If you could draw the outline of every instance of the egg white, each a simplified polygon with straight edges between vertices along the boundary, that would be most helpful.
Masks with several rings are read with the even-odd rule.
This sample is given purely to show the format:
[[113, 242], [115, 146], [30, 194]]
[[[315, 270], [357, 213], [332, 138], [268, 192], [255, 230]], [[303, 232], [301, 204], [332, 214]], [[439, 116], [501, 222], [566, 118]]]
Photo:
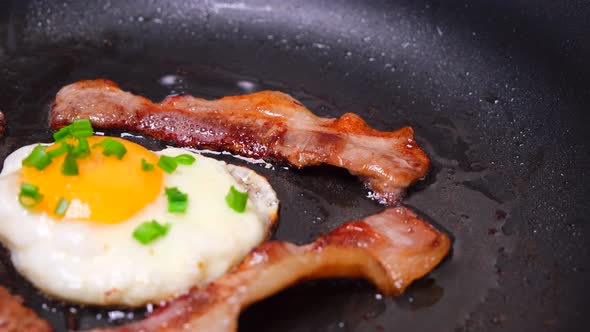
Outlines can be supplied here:
[[[196, 162], [190, 166], [181, 165], [171, 174], [164, 173], [161, 195], [133, 217], [116, 225], [92, 222], [57, 220], [46, 214], [27, 210], [18, 203], [19, 173], [22, 159], [28, 155], [34, 146], [22, 147], [7, 157], [0, 178], [0, 240], [10, 251], [13, 264], [19, 272], [45, 293], [61, 299], [85, 304], [134, 306], [166, 300], [187, 290], [192, 286], [206, 283], [220, 276], [237, 263], [253, 248], [264, 240], [277, 212], [278, 202], [276, 195], [266, 180], [251, 170], [234, 166], [181, 149], [169, 148], [155, 153], [174, 156], [188, 152], [195, 156]], [[152, 219], [172, 225], [167, 234], [145, 246], [131, 236], [137, 226]], [[186, 214], [168, 214], [164, 187], [177, 187], [189, 196], [189, 205]], [[227, 206], [225, 197], [231, 185], [242, 191], [251, 191], [246, 211], [238, 214]]]

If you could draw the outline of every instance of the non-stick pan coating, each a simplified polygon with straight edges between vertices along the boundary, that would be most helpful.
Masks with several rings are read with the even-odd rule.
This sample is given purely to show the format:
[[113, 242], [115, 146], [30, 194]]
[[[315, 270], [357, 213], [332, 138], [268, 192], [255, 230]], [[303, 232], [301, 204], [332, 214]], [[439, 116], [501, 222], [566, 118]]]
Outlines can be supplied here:
[[[273, 88], [292, 94], [320, 116], [334, 116], [354, 111], [380, 130], [393, 130], [407, 124], [414, 127], [418, 141], [433, 160], [429, 176], [411, 189], [405, 203], [418, 211], [422, 217], [450, 233], [454, 239], [452, 256], [397, 300], [381, 296], [370, 284], [360, 281], [334, 280], [305, 283], [249, 308], [240, 320], [240, 331], [584, 331], [589, 298], [589, 196], [590, 134], [588, 108], [590, 101], [590, 7], [583, 1], [274, 1], [97, 1], [14, 1], [0, 4], [0, 109], [8, 118], [8, 131], [0, 146], [0, 159], [20, 146], [52, 138], [47, 123], [48, 106], [59, 88], [78, 79], [102, 77], [117, 81], [123, 88], [159, 101], [168, 94], [190, 94], [209, 98]], [[325, 167], [302, 170], [286, 169], [282, 166], [249, 165], [269, 177], [281, 198], [280, 225], [274, 237], [304, 244], [342, 222], [378, 212], [384, 208], [368, 199], [359, 182], [341, 170]], [[25, 302], [59, 330], [120, 324], [144, 315], [144, 310], [130, 311], [114, 308], [82, 308], [46, 299], [13, 271], [4, 249], [0, 269], [1, 284], [24, 297]], [[150, 148], [163, 147], [164, 142], [135, 138]], [[218, 156], [240, 164], [235, 157]]]

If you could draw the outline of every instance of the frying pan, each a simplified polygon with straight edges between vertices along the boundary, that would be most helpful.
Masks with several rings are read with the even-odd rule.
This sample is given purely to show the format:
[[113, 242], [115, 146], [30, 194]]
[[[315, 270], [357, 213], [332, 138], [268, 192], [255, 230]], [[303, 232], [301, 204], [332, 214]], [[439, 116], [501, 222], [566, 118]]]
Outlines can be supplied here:
[[[589, 192], [590, 138], [588, 106], [590, 102], [590, 6], [582, 1], [424, 1], [324, 1], [318, 0], [212, 1], [14, 1], [0, 4], [0, 108], [8, 118], [7, 135], [1, 140], [0, 159], [22, 145], [51, 140], [47, 109], [59, 87], [80, 79], [103, 77], [114, 80], [125, 89], [158, 101], [171, 94], [188, 94], [210, 98], [274, 88], [291, 94], [320, 116], [337, 116], [350, 111], [361, 115], [374, 128], [391, 131], [407, 124], [415, 128], [417, 140], [433, 160], [428, 176], [411, 188], [404, 202], [429, 221], [450, 233], [454, 240], [452, 255], [427, 277], [414, 283], [402, 297], [388, 299], [363, 280], [330, 280], [303, 283], [249, 308], [240, 318], [240, 331], [587, 331], [585, 320], [589, 303]], [[383, 207], [368, 199], [359, 182], [342, 170], [326, 167], [297, 170], [277, 164], [268, 169], [263, 165], [247, 164], [268, 177], [281, 198], [280, 225], [272, 238], [300, 243], [308, 242], [343, 222], [381, 211]], [[52, 323], [57, 331], [121, 324], [144, 316], [146, 310], [82, 307], [47, 299], [14, 271], [3, 249], [0, 283], [24, 298], [26, 304]], [[139, 136], [132, 138], [155, 150], [166, 143]], [[224, 154], [215, 157], [238, 163], [244, 162]]]

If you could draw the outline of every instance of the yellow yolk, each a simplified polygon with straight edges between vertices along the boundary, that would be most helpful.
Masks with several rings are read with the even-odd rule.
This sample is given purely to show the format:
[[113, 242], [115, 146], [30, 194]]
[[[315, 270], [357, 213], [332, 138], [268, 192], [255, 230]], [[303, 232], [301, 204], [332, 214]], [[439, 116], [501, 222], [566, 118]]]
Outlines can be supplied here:
[[[21, 172], [21, 181], [39, 186], [39, 192], [45, 196], [36, 208], [59, 218], [54, 212], [57, 205], [62, 197], [68, 200], [70, 204], [65, 214], [67, 219], [93, 221], [107, 223], [116, 223], [124, 221], [142, 209], [149, 203], [155, 200], [162, 189], [163, 175], [162, 170], [156, 166], [158, 156], [140, 145], [118, 138], [112, 138], [122, 143], [128, 151], [120, 160], [114, 155], [104, 156], [102, 146], [92, 147], [106, 138], [95, 136], [88, 138], [91, 154], [87, 157], [77, 159], [79, 174], [73, 176], [63, 175], [61, 169], [65, 158], [65, 154], [53, 159], [52, 163], [44, 169], [40, 171], [33, 167], [22, 167]], [[142, 170], [142, 159], [155, 166], [153, 170], [149, 171]], [[48, 150], [59, 147], [59, 143], [49, 147]], [[78, 144], [75, 140], [71, 144]]]

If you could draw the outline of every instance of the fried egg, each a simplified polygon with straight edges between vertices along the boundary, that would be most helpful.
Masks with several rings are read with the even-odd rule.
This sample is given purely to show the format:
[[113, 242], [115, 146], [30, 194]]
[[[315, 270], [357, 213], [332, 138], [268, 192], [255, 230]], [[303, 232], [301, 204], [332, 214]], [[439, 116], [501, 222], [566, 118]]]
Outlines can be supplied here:
[[[253, 248], [265, 240], [277, 216], [278, 202], [276, 194], [265, 178], [246, 168], [227, 164], [183, 149], [169, 148], [154, 152], [132, 142], [117, 138], [111, 138], [123, 144], [127, 152], [120, 159], [100, 152], [100, 146], [105, 137], [88, 137], [91, 154], [77, 160], [78, 175], [65, 175], [62, 169], [65, 155], [55, 157], [49, 165], [43, 169], [22, 166], [24, 159], [31, 154], [36, 145], [22, 147], [7, 157], [0, 175], [0, 240], [10, 251], [13, 264], [20, 273], [42, 291], [52, 297], [83, 304], [136, 306], [166, 300], [184, 292], [194, 285], [202, 285], [222, 275], [239, 262]], [[134, 234], [143, 224], [154, 221], [166, 227], [166, 231], [148, 243], [142, 243]], [[18, 203], [22, 183], [34, 184], [43, 198], [35, 207], [25, 207]], [[170, 212], [165, 188], [175, 188], [188, 196], [188, 203], [183, 213]], [[161, 156], [175, 157], [188, 154], [197, 160], [191, 165], [179, 164], [171, 174], [156, 166]], [[240, 192], [249, 192], [245, 211], [239, 212], [231, 208], [226, 199], [232, 186]], [[62, 199], [70, 203], [63, 212], [56, 209]], [[46, 147], [46, 151], [59, 148], [55, 145]], [[144, 163], [155, 167], [143, 168]]]

